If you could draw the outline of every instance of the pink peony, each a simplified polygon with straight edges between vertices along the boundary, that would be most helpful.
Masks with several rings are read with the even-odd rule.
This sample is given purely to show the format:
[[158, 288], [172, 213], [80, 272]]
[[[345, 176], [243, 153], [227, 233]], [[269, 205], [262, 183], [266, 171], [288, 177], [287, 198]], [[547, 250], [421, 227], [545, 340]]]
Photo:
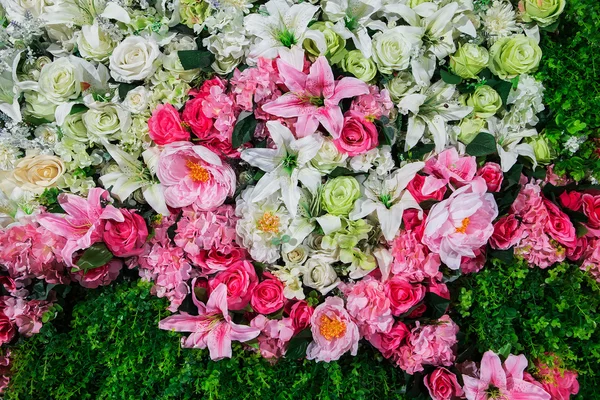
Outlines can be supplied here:
[[281, 281], [266, 271], [263, 275], [266, 279], [259, 283], [253, 290], [250, 302], [253, 309], [257, 312], [263, 314], [270, 314], [279, 310], [283, 307], [285, 298], [284, 298], [283, 293], [284, 287]]
[[457, 380], [456, 375], [445, 368], [441, 367], [438, 367], [424, 378], [424, 383], [430, 395], [433, 400], [451, 400], [458, 397], [462, 397], [464, 393]]
[[258, 279], [254, 267], [250, 261], [245, 260], [241, 260], [232, 265], [228, 269], [217, 274], [213, 279], [209, 280], [209, 286], [212, 292], [221, 282], [227, 286], [227, 300], [228, 308], [232, 310], [242, 310], [248, 305], [252, 296], [254, 290], [258, 283]]
[[385, 292], [390, 303], [392, 312], [394, 316], [399, 316], [407, 312], [422, 301], [426, 293], [426, 288], [419, 284], [414, 284], [399, 276], [395, 276], [385, 282]]
[[345, 285], [343, 291], [347, 298], [346, 308], [351, 316], [358, 325], [361, 336], [367, 336], [377, 332], [386, 332], [390, 330], [394, 322], [389, 297], [385, 291], [384, 285], [379, 281], [369, 276], [356, 283], [351, 285]]
[[524, 226], [515, 218], [514, 214], [510, 214], [499, 219], [494, 225], [494, 232], [490, 238], [489, 242], [491, 247], [494, 249], [506, 250], [518, 244], [525, 234]]
[[217, 155], [203, 146], [195, 146], [189, 142], [175, 142], [167, 145], [160, 155], [157, 172], [157, 176], [164, 187], [164, 194], [167, 205], [177, 208], [188, 206], [194, 203], [200, 210], [210, 211], [223, 204], [226, 198], [233, 195], [235, 190], [236, 178], [233, 169], [228, 165], [223, 163]]
[[475, 175], [477, 170], [477, 166], [475, 157], [469, 156], [460, 156], [455, 148], [450, 148], [437, 155], [438, 156], [428, 159], [425, 164], [424, 172], [430, 175], [426, 179], [422, 190], [424, 194], [429, 194], [438, 190], [449, 183], [455, 186], [460, 186], [471, 181]]
[[186, 102], [182, 115], [183, 122], [188, 125], [196, 136], [201, 139], [206, 139], [210, 136], [210, 131], [213, 125], [213, 120], [205, 115], [202, 108], [203, 102], [203, 98], [192, 98]]
[[124, 220], [120, 222], [112, 220], [108, 220], [104, 227], [103, 240], [107, 247], [115, 256], [122, 257], [129, 257], [141, 254], [143, 246], [148, 236], [148, 232], [145, 220], [136, 212], [125, 209], [119, 210], [123, 216]]
[[471, 183], [457, 190], [447, 199], [433, 206], [427, 218], [423, 239], [423, 243], [427, 245], [431, 251], [440, 255], [442, 261], [452, 269], [459, 269], [461, 257], [475, 257], [474, 250], [484, 246], [494, 230], [492, 222], [498, 215], [498, 210], [493, 195], [486, 193], [487, 189], [485, 181], [481, 178], [475, 178]]
[[477, 171], [476, 175], [481, 177], [485, 180], [487, 185], [488, 191], [493, 192], [499, 192], [500, 188], [503, 181], [503, 173], [500, 165], [492, 162], [488, 162]]
[[345, 353], [350, 351], [352, 355], [356, 355], [358, 350], [358, 342], [360, 337], [358, 328], [344, 307], [344, 303], [342, 299], [338, 297], [327, 297], [325, 302], [316, 307], [311, 318], [311, 328], [313, 340], [309, 345], [307, 351], [307, 359], [312, 360], [329, 362], [337, 360]]
[[344, 123], [339, 137], [334, 140], [334, 144], [340, 152], [352, 156], [360, 155], [378, 146], [378, 133], [376, 127], [373, 122], [366, 120], [363, 115], [355, 111], [348, 111], [344, 117]]
[[82, 286], [90, 289], [94, 289], [100, 286], [106, 286], [115, 280], [118, 276], [123, 265], [122, 261], [118, 259], [113, 259], [106, 264], [106, 265], [91, 269], [86, 272], [82, 270], [72, 273], [73, 278]]
[[154, 142], [159, 145], [165, 145], [173, 142], [189, 140], [190, 136], [189, 132], [184, 128], [178, 112], [171, 104], [159, 104], [153, 112], [152, 115], [148, 121], [149, 135]]

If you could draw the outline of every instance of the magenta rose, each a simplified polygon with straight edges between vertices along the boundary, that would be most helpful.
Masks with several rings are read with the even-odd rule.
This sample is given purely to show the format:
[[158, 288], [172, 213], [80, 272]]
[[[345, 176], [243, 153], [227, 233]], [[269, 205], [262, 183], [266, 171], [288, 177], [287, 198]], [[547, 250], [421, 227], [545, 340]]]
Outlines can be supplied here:
[[584, 214], [588, 217], [588, 225], [593, 228], [596, 229], [600, 228], [600, 196], [594, 196], [590, 194], [585, 194], [582, 196], [583, 210]]
[[524, 229], [522, 226], [520, 221], [516, 219], [514, 215], [510, 214], [499, 219], [494, 225], [494, 232], [489, 240], [490, 246], [494, 249], [506, 250], [511, 247], [517, 245], [523, 237]]
[[292, 321], [292, 325], [294, 330], [294, 335], [301, 331], [310, 326], [310, 320], [314, 311], [314, 308], [310, 306], [306, 301], [302, 300], [294, 303], [291, 307], [289, 312], [289, 316]]
[[457, 380], [456, 375], [445, 368], [441, 367], [437, 367], [433, 372], [427, 375], [424, 379], [424, 383], [427, 388], [430, 395], [433, 400], [449, 400], [463, 396], [463, 391]]
[[568, 247], [566, 250], [566, 255], [569, 260], [574, 261], [578, 261], [583, 257], [584, 253], [588, 248], [588, 240], [585, 236], [577, 238], [575, 247]]
[[187, 101], [184, 109], [182, 113], [182, 119], [191, 129], [196, 136], [201, 139], [208, 139], [208, 135], [213, 125], [213, 120], [205, 115], [202, 109], [203, 98], [194, 98]]
[[447, 187], [443, 186], [436, 190], [428, 194], [423, 194], [423, 186], [427, 177], [417, 174], [416, 174], [412, 180], [408, 183], [407, 189], [418, 203], [420, 203], [429, 200], [434, 200], [441, 201], [446, 193]]
[[476, 175], [481, 177], [485, 180], [487, 185], [488, 191], [493, 192], [498, 192], [503, 181], [503, 175], [501, 167], [498, 163], [488, 162], [477, 171]]
[[148, 121], [149, 133], [150, 138], [158, 145], [166, 145], [166, 144], [178, 141], [187, 141], [191, 138], [189, 132], [184, 128], [180, 119], [178, 111], [171, 104], [167, 104], [163, 105], [158, 105], [154, 111], [151, 117]]
[[400, 347], [405, 344], [410, 335], [410, 331], [404, 323], [397, 320], [388, 333], [377, 333], [367, 338], [371, 343], [371, 344], [379, 350], [385, 358], [392, 358], [397, 352]]
[[4, 313], [5, 312], [0, 312], [0, 345], [10, 342], [14, 337], [16, 333], [15, 327], [11, 321]]
[[79, 282], [80, 285], [86, 288], [94, 289], [100, 286], [106, 286], [115, 280], [118, 276], [123, 264], [122, 260], [114, 259], [103, 266], [91, 269], [86, 272], [82, 270], [73, 273], [72, 275], [75, 281]]
[[551, 237], [568, 248], [569, 247], [575, 247], [577, 239], [575, 227], [569, 218], [564, 212], [560, 210], [558, 206], [552, 202], [544, 198], [544, 204], [548, 212], [548, 219], [546, 225], [546, 229]]
[[229, 310], [243, 310], [249, 303], [253, 292], [258, 283], [258, 279], [253, 265], [248, 260], [243, 260], [235, 263], [226, 270], [217, 274], [214, 278], [209, 281], [209, 285], [211, 292], [222, 282], [227, 286], [227, 301]]
[[145, 220], [138, 214], [134, 211], [126, 209], [121, 209], [120, 211], [124, 218], [124, 221], [120, 222], [108, 219], [104, 227], [103, 240], [107, 247], [115, 256], [122, 257], [138, 256], [143, 250], [143, 246], [148, 236], [148, 231]]
[[361, 113], [354, 111], [347, 111], [344, 118], [344, 124], [340, 136], [334, 140], [334, 144], [340, 152], [353, 156], [362, 154], [378, 146], [378, 133], [376, 127], [373, 122], [366, 120]]
[[257, 312], [265, 315], [273, 313], [279, 310], [283, 307], [285, 299], [283, 294], [284, 286], [279, 280], [269, 273], [265, 272], [264, 276], [268, 278], [258, 284], [253, 291], [250, 302], [253, 309]]
[[574, 191], [569, 192], [565, 191], [559, 196], [559, 200], [562, 206], [568, 209], [575, 211], [579, 211], [583, 205], [582, 198], [582, 193]]
[[426, 293], [426, 288], [419, 284], [413, 284], [399, 276], [395, 276], [384, 283], [386, 295], [389, 299], [393, 316], [398, 316], [405, 313], [422, 301]]
[[246, 258], [246, 254], [243, 249], [229, 245], [225, 245], [220, 248], [213, 248], [200, 254], [203, 255], [196, 260], [204, 274], [208, 275], [225, 270], [235, 262]]

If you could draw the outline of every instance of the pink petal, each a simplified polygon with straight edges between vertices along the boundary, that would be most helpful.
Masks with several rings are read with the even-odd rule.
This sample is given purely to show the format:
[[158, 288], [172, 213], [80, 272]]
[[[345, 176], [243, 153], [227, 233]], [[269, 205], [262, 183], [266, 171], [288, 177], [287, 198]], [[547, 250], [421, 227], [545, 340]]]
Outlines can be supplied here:
[[329, 107], [323, 107], [319, 108], [316, 117], [324, 127], [331, 135], [335, 139], [340, 137], [343, 126], [344, 119], [340, 107], [336, 106]]
[[262, 106], [263, 111], [280, 117], [289, 118], [312, 113], [316, 110], [317, 107], [293, 93], [290, 92], [285, 94], [277, 99]]
[[349, 77], [345, 77], [337, 82], [333, 96], [326, 98], [326, 104], [334, 105], [338, 105], [341, 100], [347, 98], [369, 93], [369, 89], [367, 84], [360, 80], [356, 78]]
[[319, 97], [329, 98], [333, 96], [335, 88], [335, 83], [333, 73], [331, 68], [324, 56], [320, 56], [313, 64], [310, 68], [310, 72], [306, 81], [306, 89], [312, 96]]
[[510, 400], [551, 400], [551, 395], [547, 393], [544, 389], [532, 383], [517, 379], [513, 380], [513, 386], [510, 391]]
[[512, 377], [514, 379], [518, 379], [523, 380], [523, 371], [527, 368], [528, 362], [526, 358], [523, 354], [516, 356], [511, 354], [507, 358], [504, 363], [504, 368], [508, 377]]
[[303, 92], [306, 85], [307, 75], [280, 59], [277, 59], [277, 66], [279, 71], [279, 75], [283, 78], [284, 83], [290, 91], [295, 92]]
[[124, 221], [124, 217], [121, 211], [113, 206], [111, 205], [107, 205], [103, 210], [100, 216], [100, 219], [109, 219], [113, 220], [117, 222], [122, 222]]
[[105, 189], [97, 188], [92, 188], [88, 193], [87, 201], [88, 205], [88, 210], [89, 208], [88, 215], [92, 212], [98, 212], [102, 207], [101, 200], [107, 200], [109, 197], [108, 193]]
[[209, 349], [211, 359], [215, 361], [225, 358], [231, 358], [232, 354], [230, 331], [230, 327], [226, 322], [221, 322], [213, 328], [207, 336], [207, 346]]
[[168, 317], [164, 319], [159, 322], [159, 328], [165, 330], [170, 330], [178, 332], [195, 332], [199, 322], [205, 318], [201, 316], [193, 316], [188, 314], [182, 311], [180, 315], [175, 315]]
[[234, 323], [230, 323], [231, 331], [231, 339], [236, 341], [245, 342], [251, 340], [255, 338], [260, 334], [260, 330], [256, 328], [250, 326], [244, 325], [239, 325]]
[[220, 313], [224, 316], [228, 317], [227, 296], [227, 287], [224, 283], [220, 283], [211, 293], [208, 301], [206, 305], [207, 312], [212, 313]]
[[53, 214], [44, 214], [39, 216], [37, 220], [40, 225], [58, 235], [64, 237], [68, 239], [77, 238], [87, 231], [88, 228], [86, 227], [82, 234], [80, 229], [76, 229], [65, 217]]
[[500, 359], [497, 354], [496, 354], [491, 351], [486, 351], [482, 357], [480, 371], [481, 369], [481, 375], [480, 380], [487, 384], [491, 383], [495, 386], [501, 389], [506, 388], [507, 384], [506, 375], [502, 367]]
[[90, 207], [90, 205], [87, 200], [79, 196], [71, 194], [63, 194], [58, 195], [58, 201], [61, 206], [66, 213], [73, 217], [77, 219], [84, 220], [88, 220], [88, 214]]
[[299, 116], [295, 125], [296, 137], [300, 138], [308, 136], [314, 133], [317, 129], [319, 124], [319, 120], [313, 115], [308, 114]]

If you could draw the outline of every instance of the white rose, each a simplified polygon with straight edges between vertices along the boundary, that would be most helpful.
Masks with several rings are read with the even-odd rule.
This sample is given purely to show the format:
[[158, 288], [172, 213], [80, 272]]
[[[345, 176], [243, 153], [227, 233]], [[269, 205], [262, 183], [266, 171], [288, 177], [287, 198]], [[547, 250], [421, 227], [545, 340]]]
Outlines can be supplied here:
[[139, 114], [147, 110], [149, 105], [150, 97], [150, 92], [143, 86], [138, 86], [128, 92], [123, 101], [122, 106], [127, 110], [134, 114]]
[[346, 165], [347, 154], [339, 152], [332, 139], [330, 138], [325, 138], [319, 150], [314, 158], [310, 162], [312, 166], [322, 173], [327, 174], [331, 173], [336, 167]]
[[120, 43], [114, 50], [110, 58], [110, 65], [111, 75], [116, 81], [128, 83], [139, 80], [143, 80], [155, 72], [157, 66], [156, 62], [162, 55], [156, 42], [154, 39], [149, 39], [139, 36], [129, 36]]
[[36, 92], [26, 92], [24, 96], [25, 101], [24, 114], [28, 115], [32, 117], [42, 119], [50, 122], [54, 121], [55, 117], [55, 112], [57, 105], [49, 101], [50, 100], [40, 93]]
[[184, 35], [179, 35], [172, 40], [166, 45], [164, 50], [166, 54], [170, 54], [182, 50], [197, 50], [198, 48], [197, 44], [194, 38], [190, 36]]
[[94, 25], [87, 25], [82, 27], [80, 33], [77, 37], [77, 43], [79, 52], [84, 59], [102, 62], [107, 61], [116, 44], [111, 37], [99, 28], [97, 21], [94, 21]]
[[55, 144], [58, 139], [58, 132], [56, 126], [52, 124], [42, 124], [35, 129], [34, 134], [35, 137], [40, 139], [48, 144]]
[[410, 59], [416, 46], [420, 45], [423, 32], [423, 28], [418, 28], [406, 26], [399, 26], [388, 30], [375, 34], [372, 43], [373, 58], [377, 65], [380, 72], [384, 74], [390, 74], [394, 71], [399, 71], [407, 69], [410, 65]]
[[309, 251], [308, 247], [304, 245], [300, 245], [288, 252], [282, 252], [282, 258], [286, 265], [301, 265], [307, 260]]
[[336, 287], [340, 281], [335, 271], [331, 265], [332, 259], [316, 256], [309, 259], [304, 266], [303, 277], [303, 285], [309, 287], [316, 289], [324, 295]]
[[55, 104], [59, 105], [69, 100], [78, 98], [81, 93], [81, 84], [83, 77], [83, 73], [80, 68], [71, 63], [69, 57], [57, 58], [53, 63], [46, 64], [42, 67], [39, 78], [39, 91], [49, 100]]
[[87, 129], [83, 121], [84, 112], [79, 112], [66, 116], [62, 125], [61, 124], [61, 129], [65, 137], [67, 137], [79, 142], [87, 142], [88, 140]]
[[1, 1], [0, 3], [4, 8], [8, 17], [9, 21], [22, 22], [25, 18], [28, 13], [34, 18], [38, 18], [44, 11], [47, 5], [46, 0], [11, 0], [7, 1]]

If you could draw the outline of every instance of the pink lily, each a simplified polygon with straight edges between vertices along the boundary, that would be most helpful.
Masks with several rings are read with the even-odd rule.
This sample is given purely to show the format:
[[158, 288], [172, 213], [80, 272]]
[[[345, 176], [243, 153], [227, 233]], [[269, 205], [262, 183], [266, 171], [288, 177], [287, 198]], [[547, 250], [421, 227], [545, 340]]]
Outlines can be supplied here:
[[[212, 292], [206, 305], [196, 299], [195, 293], [192, 295], [199, 312], [197, 316], [190, 315], [184, 312], [168, 317], [158, 323], [160, 329], [182, 332], [192, 332], [189, 336], [182, 339], [182, 348], [209, 348], [211, 360], [219, 360], [225, 358], [231, 358], [232, 354], [231, 341], [235, 340], [243, 342], [256, 338], [260, 333], [259, 329], [249, 326], [236, 324], [232, 322], [227, 306], [227, 286], [221, 282]], [[192, 280], [192, 287], [194, 287], [195, 280]]]
[[301, 138], [310, 135], [316, 131], [320, 123], [335, 139], [340, 136], [343, 125], [343, 115], [338, 103], [343, 99], [369, 93], [368, 85], [356, 78], [345, 77], [338, 81], [334, 80], [333, 72], [325, 56], [319, 56], [311, 67], [308, 75], [279, 58], [277, 62], [279, 73], [287, 87], [290, 91], [277, 99], [262, 106], [263, 111], [284, 118], [297, 117], [296, 127], [296, 135]]
[[527, 360], [524, 355], [509, 355], [503, 365], [498, 355], [491, 351], [487, 351], [482, 358], [480, 369], [480, 375], [479, 379], [467, 375], [463, 375], [465, 396], [469, 400], [550, 400], [551, 396], [541, 388], [532, 383], [528, 382], [523, 379], [523, 372], [526, 368], [528, 364]]
[[110, 219], [120, 222], [125, 221], [122, 213], [115, 207], [107, 203], [112, 200], [108, 191], [100, 188], [91, 188], [86, 199], [72, 194], [59, 194], [58, 202], [66, 214], [44, 213], [38, 217], [38, 222], [45, 228], [67, 239], [67, 243], [61, 251], [61, 255], [68, 266], [73, 266], [72, 256], [75, 251], [88, 248], [95, 243], [101, 240], [105, 220]]

